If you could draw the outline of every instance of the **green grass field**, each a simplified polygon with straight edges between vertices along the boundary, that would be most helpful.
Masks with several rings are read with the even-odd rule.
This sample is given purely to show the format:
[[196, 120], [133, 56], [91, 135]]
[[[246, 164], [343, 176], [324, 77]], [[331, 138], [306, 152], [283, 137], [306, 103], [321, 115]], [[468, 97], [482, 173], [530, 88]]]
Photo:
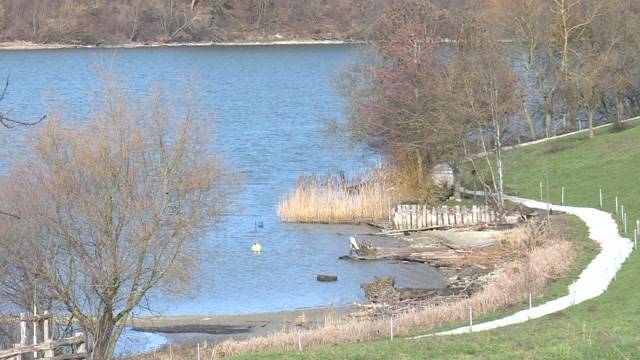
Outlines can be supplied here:
[[[481, 359], [640, 359], [640, 253], [634, 252], [624, 265], [607, 292], [599, 297], [555, 314], [519, 325], [474, 334], [413, 340], [409, 338], [322, 347], [306, 350], [302, 353], [275, 353], [246, 355], [239, 359]], [[616, 134], [602, 128], [595, 139], [588, 139], [585, 133], [515, 150], [508, 153], [506, 167], [506, 183], [509, 191], [534, 199], [540, 198], [540, 182], [543, 182], [543, 198], [559, 205], [561, 197], [561, 188], [565, 186], [565, 205], [599, 207], [599, 188], [604, 192], [604, 210], [615, 212], [615, 196], [619, 196], [619, 203], [624, 204], [628, 217], [628, 236], [632, 237], [636, 219], [640, 218], [640, 123], [628, 129]], [[595, 250], [583, 241], [586, 232], [584, 226], [576, 223], [571, 225], [578, 242], [584, 246], [576, 265], [583, 267], [592, 257]], [[567, 278], [555, 283], [545, 294], [546, 298], [565, 294], [567, 285], [581, 270], [577, 268]]]

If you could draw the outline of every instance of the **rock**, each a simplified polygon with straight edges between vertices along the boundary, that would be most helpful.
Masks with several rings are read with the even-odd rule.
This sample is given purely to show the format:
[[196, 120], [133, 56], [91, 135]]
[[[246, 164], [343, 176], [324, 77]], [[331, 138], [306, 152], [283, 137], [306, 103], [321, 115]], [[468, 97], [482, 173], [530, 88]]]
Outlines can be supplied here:
[[326, 282], [334, 282], [338, 280], [337, 276], [333, 275], [318, 274], [317, 277], [317, 281]]
[[385, 303], [391, 305], [396, 304], [401, 301], [410, 300], [425, 300], [430, 299], [436, 296], [448, 296], [452, 294], [452, 290], [447, 288], [435, 289], [401, 288], [395, 288], [395, 279], [392, 277], [375, 277], [373, 281], [369, 283], [365, 283], [360, 286], [364, 289], [366, 298], [373, 303]]
[[373, 303], [382, 303], [395, 304], [401, 299], [395, 287], [395, 278], [391, 277], [374, 277], [373, 282], [361, 284], [361, 288], [363, 288], [367, 299]]

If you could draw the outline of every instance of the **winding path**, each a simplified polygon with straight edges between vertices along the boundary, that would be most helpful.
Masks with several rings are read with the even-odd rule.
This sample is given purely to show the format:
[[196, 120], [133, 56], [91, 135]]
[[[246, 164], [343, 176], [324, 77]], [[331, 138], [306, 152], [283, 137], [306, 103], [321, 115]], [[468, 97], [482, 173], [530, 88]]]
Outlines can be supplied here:
[[550, 206], [555, 210], [575, 215], [585, 222], [589, 230], [589, 237], [600, 245], [601, 251], [582, 272], [579, 277], [569, 288], [569, 294], [559, 298], [500, 319], [458, 328], [453, 330], [427, 335], [420, 336], [415, 338], [436, 335], [447, 335], [458, 334], [488, 330], [520, 323], [547, 315], [567, 308], [598, 296], [604, 293], [620, 268], [633, 249], [633, 244], [630, 240], [619, 235], [618, 227], [611, 214], [596, 209], [590, 208], [549, 205], [543, 202], [522, 198], [509, 196], [505, 199], [533, 208], [546, 209]]

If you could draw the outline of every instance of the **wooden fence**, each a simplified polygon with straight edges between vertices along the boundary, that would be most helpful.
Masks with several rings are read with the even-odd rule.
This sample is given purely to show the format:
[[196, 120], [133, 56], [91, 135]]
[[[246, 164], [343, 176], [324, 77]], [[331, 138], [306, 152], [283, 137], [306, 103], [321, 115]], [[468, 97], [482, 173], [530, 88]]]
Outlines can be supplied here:
[[0, 350], [0, 360], [15, 360], [36, 359], [57, 360], [80, 359], [87, 359], [87, 354], [84, 334], [79, 332], [70, 337], [54, 340], [54, 330], [55, 332], [54, 318], [49, 312], [45, 311], [44, 313], [33, 316], [22, 313], [19, 318], [20, 334], [20, 344], [14, 344], [13, 349]]
[[458, 227], [492, 223], [496, 223], [498, 219], [497, 213], [488, 206], [472, 206], [471, 208], [458, 206], [450, 207], [445, 206], [435, 207], [429, 207], [425, 205], [398, 205], [391, 213], [390, 220], [394, 230], [423, 230], [448, 227]]

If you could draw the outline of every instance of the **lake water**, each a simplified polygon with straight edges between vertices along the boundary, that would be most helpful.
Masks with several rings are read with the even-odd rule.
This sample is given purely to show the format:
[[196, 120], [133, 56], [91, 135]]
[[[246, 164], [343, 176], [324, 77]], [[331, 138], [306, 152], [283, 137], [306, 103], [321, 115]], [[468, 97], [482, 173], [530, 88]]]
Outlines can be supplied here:
[[[203, 240], [203, 257], [195, 291], [185, 298], [174, 299], [155, 292], [149, 301], [153, 309], [165, 315], [224, 314], [266, 312], [326, 305], [340, 305], [363, 300], [363, 293], [359, 285], [377, 275], [395, 275], [400, 285], [418, 287], [438, 287], [443, 281], [439, 273], [425, 265], [382, 262], [356, 263], [338, 260], [339, 256], [348, 254], [348, 236], [354, 233], [374, 231], [366, 227], [287, 224], [279, 222], [276, 213], [278, 200], [294, 186], [299, 175], [341, 169], [353, 174], [360, 171], [368, 165], [362, 149], [348, 147], [347, 140], [325, 135], [324, 119], [341, 117], [343, 99], [335, 95], [332, 88], [332, 77], [355, 59], [357, 47], [343, 46], [292, 46], [91, 50], [0, 51], [0, 75], [10, 74], [11, 84], [7, 98], [0, 105], [3, 110], [12, 109], [13, 117], [34, 118], [57, 107], [64, 109], [70, 123], [86, 121], [94, 94], [99, 87], [96, 63], [111, 68], [116, 77], [123, 79], [129, 91], [141, 95], [154, 83], [178, 94], [188, 81], [196, 91], [195, 99], [203, 113], [215, 113], [215, 142], [224, 159], [240, 174], [243, 189], [234, 196], [236, 212], [224, 218], [218, 228]], [[1, 128], [5, 143], [4, 161], [11, 159], [11, 151], [21, 151], [20, 136], [29, 130], [8, 131]], [[340, 279], [334, 283], [319, 283], [315, 279], [317, 273], [335, 274]], [[260, 240], [264, 251], [258, 256], [251, 254], [250, 247], [256, 236]], [[265, 227], [254, 232], [254, 221], [262, 221]]]

